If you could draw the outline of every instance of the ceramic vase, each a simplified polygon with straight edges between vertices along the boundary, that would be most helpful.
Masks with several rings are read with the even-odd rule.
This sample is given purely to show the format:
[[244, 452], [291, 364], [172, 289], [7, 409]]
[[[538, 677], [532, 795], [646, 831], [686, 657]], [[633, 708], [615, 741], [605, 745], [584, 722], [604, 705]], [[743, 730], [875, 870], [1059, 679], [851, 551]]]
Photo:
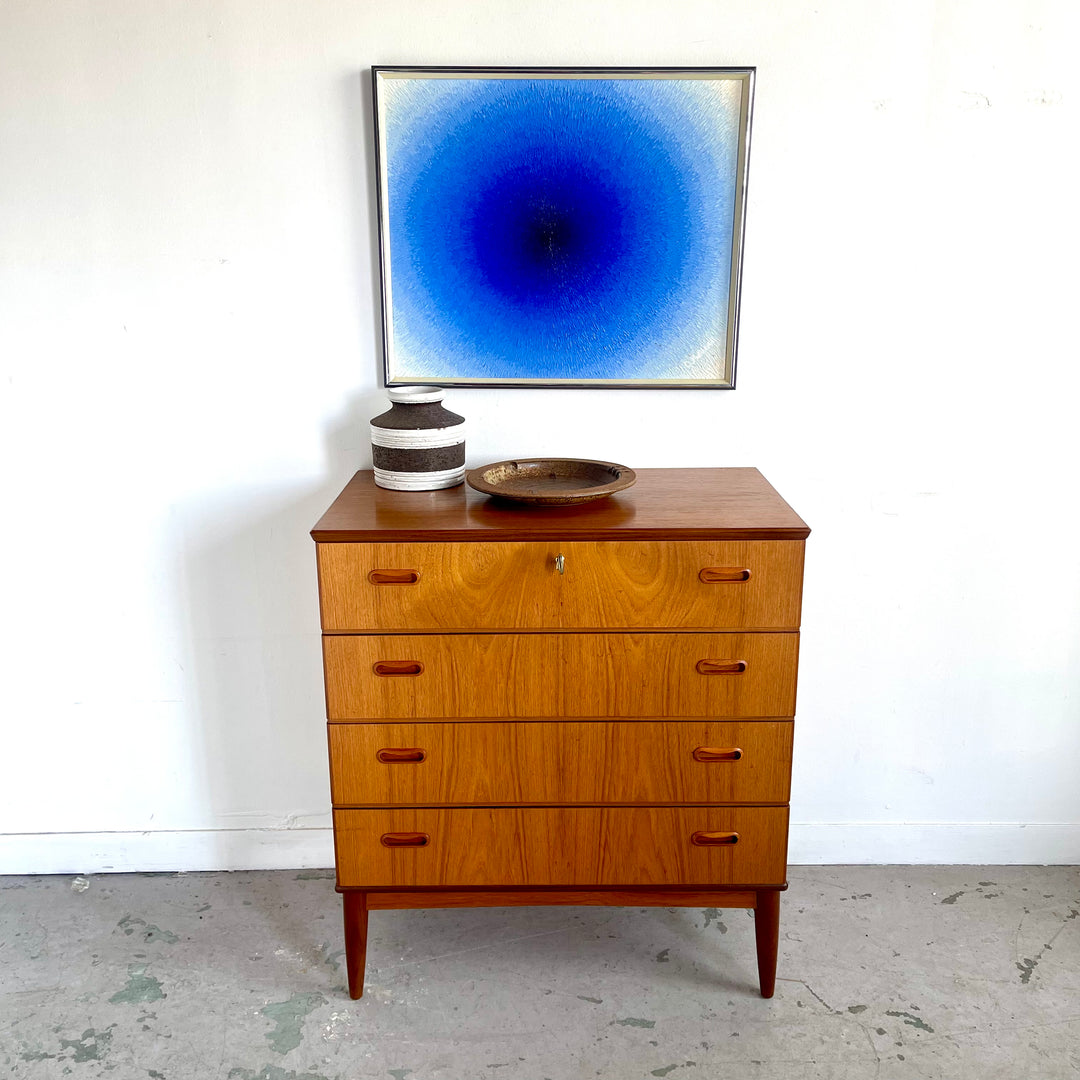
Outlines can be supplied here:
[[392, 490], [415, 491], [449, 488], [463, 483], [465, 471], [465, 422], [463, 417], [444, 408], [441, 403], [445, 392], [439, 387], [405, 386], [387, 389], [392, 408], [369, 421], [370, 425], [375, 482], [378, 486]]

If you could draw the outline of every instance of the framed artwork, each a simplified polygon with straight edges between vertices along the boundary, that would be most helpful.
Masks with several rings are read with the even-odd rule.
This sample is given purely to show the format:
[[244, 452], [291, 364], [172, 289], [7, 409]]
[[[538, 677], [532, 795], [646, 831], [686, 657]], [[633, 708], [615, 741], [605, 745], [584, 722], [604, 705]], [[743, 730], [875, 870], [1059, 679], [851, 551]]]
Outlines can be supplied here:
[[742, 241], [754, 68], [610, 69], [374, 67], [373, 77], [386, 385], [625, 387], [734, 387]]

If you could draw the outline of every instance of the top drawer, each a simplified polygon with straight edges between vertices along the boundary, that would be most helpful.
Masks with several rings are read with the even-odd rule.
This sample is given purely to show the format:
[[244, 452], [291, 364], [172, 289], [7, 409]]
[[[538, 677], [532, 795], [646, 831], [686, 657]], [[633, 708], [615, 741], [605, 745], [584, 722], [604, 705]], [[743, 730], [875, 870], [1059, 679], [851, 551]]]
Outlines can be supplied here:
[[800, 619], [804, 541], [618, 541], [610, 542], [493, 542], [377, 544], [321, 543], [317, 545], [322, 626], [325, 632], [454, 630], [680, 628], [797, 629]]

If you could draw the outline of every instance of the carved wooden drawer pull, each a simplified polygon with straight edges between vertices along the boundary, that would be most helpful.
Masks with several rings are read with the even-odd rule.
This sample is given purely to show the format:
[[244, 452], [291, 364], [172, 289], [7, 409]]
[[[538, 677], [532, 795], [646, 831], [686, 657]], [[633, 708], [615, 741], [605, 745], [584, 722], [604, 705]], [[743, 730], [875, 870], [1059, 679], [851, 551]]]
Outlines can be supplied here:
[[716, 832], [696, 831], [691, 836], [691, 842], [698, 846], [730, 846], [739, 842], [739, 834], [735, 832]]
[[426, 758], [426, 751], [421, 748], [392, 748], [388, 747], [379, 749], [375, 755], [379, 762], [391, 764], [402, 763], [422, 763]]
[[374, 569], [368, 575], [368, 580], [374, 585], [406, 585], [418, 582], [420, 575], [419, 571], [408, 569], [399, 570], [391, 569]]
[[742, 660], [718, 659], [702, 659], [697, 662], [696, 667], [697, 672], [703, 675], [734, 674], [745, 672], [748, 664]]
[[422, 847], [427, 846], [430, 840], [429, 834], [418, 832], [395, 832], [382, 834], [380, 840], [383, 845], [391, 848], [412, 847]]
[[700, 762], [732, 762], [740, 760], [744, 752], [739, 748], [721, 748], [700, 746], [694, 749], [692, 756], [694, 760]]
[[415, 661], [377, 661], [372, 666], [373, 671], [376, 675], [385, 677], [394, 676], [419, 676], [425, 668], [422, 663]]
[[749, 568], [707, 567], [699, 571], [699, 580], [705, 583], [721, 583], [744, 582], [750, 580], [751, 572]]

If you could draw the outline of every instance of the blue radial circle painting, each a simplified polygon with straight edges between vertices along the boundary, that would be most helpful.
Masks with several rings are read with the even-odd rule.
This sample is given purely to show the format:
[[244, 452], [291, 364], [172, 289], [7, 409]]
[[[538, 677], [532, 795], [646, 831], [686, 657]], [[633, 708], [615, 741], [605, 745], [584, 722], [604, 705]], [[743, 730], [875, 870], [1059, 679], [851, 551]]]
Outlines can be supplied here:
[[374, 74], [387, 383], [466, 385], [732, 386], [752, 69], [665, 71], [500, 71], [376, 68]]

